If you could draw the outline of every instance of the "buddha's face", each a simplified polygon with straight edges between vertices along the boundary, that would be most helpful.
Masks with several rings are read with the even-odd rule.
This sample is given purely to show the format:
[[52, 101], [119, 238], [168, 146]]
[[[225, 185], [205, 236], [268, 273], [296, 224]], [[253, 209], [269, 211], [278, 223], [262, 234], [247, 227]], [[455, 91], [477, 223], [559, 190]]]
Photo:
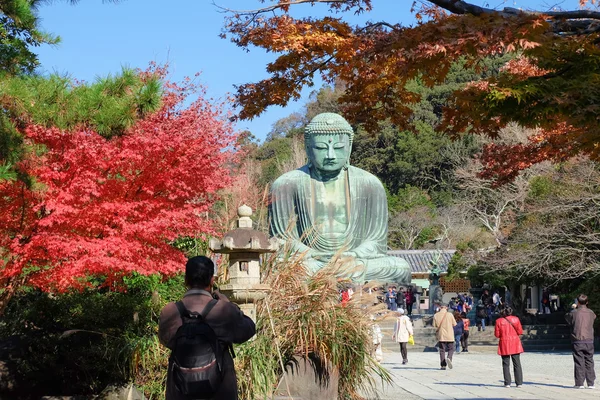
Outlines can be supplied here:
[[350, 155], [350, 143], [349, 136], [345, 134], [332, 135], [326, 134], [316, 134], [311, 136], [307, 145], [307, 154], [313, 166], [317, 169], [328, 173], [339, 172], [346, 164]]

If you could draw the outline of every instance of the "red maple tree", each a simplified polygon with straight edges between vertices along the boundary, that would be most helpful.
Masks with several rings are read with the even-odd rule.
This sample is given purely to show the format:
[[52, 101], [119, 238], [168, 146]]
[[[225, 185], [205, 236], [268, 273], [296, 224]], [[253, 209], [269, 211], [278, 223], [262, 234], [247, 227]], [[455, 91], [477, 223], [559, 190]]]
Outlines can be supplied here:
[[[121, 137], [106, 139], [88, 128], [67, 132], [54, 128], [28, 126], [22, 131], [27, 141], [41, 150], [18, 165], [21, 171], [35, 177], [35, 183], [29, 186], [21, 181], [0, 181], [0, 284], [7, 288], [0, 297], [3, 304], [19, 285], [25, 283], [47, 290], [63, 291], [68, 288], [82, 288], [90, 285], [89, 276], [106, 276], [106, 284], [110, 285], [123, 274], [129, 272], [170, 274], [181, 270], [185, 259], [183, 253], [168, 243], [179, 237], [213, 233], [213, 226], [206, 216], [214, 203], [218, 191], [230, 183], [228, 164], [234, 154], [234, 132], [221, 105], [214, 105], [204, 98], [204, 89], [187, 81], [182, 85], [164, 82], [163, 106], [159, 111], [139, 121]], [[198, 94], [198, 99], [184, 108], [185, 100], [192, 94]]]

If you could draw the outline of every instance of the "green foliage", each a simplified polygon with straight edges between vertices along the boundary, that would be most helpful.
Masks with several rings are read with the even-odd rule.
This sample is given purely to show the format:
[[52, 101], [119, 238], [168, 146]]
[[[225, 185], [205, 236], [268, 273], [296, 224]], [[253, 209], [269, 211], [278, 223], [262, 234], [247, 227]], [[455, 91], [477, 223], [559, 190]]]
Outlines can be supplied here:
[[43, 44], [55, 44], [59, 43], [59, 39], [38, 29], [39, 21], [36, 14], [36, 7], [43, 1], [39, 0], [3, 0], [0, 4], [0, 76], [7, 74], [11, 75], [32, 74], [39, 64], [37, 55], [32, 52], [30, 48], [39, 46]]
[[267, 141], [257, 149], [252, 157], [261, 162], [262, 172], [258, 184], [260, 186], [264, 186], [273, 182], [276, 178], [280, 176], [282, 172], [280, 168], [280, 164], [292, 158], [292, 139], [288, 137], [276, 137], [268, 141]]
[[100, 78], [93, 84], [76, 83], [70, 78], [57, 75], [51, 75], [47, 77], [33, 76], [24, 76], [0, 79], [0, 94], [10, 106], [5, 108], [5, 114], [10, 120], [36, 124], [68, 130], [79, 128], [93, 130], [107, 138], [123, 134], [136, 120], [149, 113], [158, 109], [160, 105], [161, 85], [158, 77], [141, 77], [136, 71], [124, 68], [120, 75]]
[[468, 272], [469, 266], [470, 266], [466, 259], [460, 251], [456, 251], [453, 255], [449, 262], [447, 267], [448, 279], [451, 280], [461, 277], [461, 275], [464, 271]]
[[423, 206], [435, 211], [435, 207], [426, 191], [417, 187], [408, 185], [398, 190], [395, 195], [388, 194], [388, 202], [390, 213], [409, 210], [416, 207]]
[[209, 238], [205, 237], [181, 237], [174, 241], [173, 246], [180, 250], [184, 252], [188, 258], [200, 255], [206, 255], [208, 252], [208, 248]]
[[536, 199], [541, 199], [545, 198], [552, 192], [553, 188], [553, 184], [552, 180], [548, 177], [544, 176], [535, 176], [530, 180], [529, 197]]
[[505, 286], [507, 279], [510, 279], [510, 271], [497, 271], [491, 272], [487, 269], [480, 263], [471, 266], [467, 270], [467, 277], [470, 281], [472, 287], [482, 287], [485, 283], [493, 287], [500, 287]]
[[158, 313], [166, 302], [181, 298], [185, 290], [182, 275], [164, 280], [158, 275], [144, 276], [135, 273], [123, 278], [123, 291], [92, 290], [59, 294], [50, 294], [26, 287], [10, 301], [0, 325], [0, 337], [16, 342], [16, 350], [12, 357], [11, 372], [15, 374], [17, 383], [16, 392], [11, 392], [8, 397], [37, 398], [43, 395], [96, 395], [108, 385], [133, 382], [153, 398], [161, 398], [164, 394], [164, 383], [167, 367], [167, 352], [157, 341]]

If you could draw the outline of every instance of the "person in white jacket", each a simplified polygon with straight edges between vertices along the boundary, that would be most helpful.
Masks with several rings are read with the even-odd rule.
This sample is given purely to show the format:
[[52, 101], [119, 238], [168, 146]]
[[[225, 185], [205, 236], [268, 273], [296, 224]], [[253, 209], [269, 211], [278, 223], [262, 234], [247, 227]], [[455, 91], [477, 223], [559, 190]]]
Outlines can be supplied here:
[[409, 337], [413, 335], [413, 327], [410, 318], [404, 315], [404, 309], [400, 308], [397, 312], [398, 317], [397, 317], [394, 329], [394, 333], [392, 339], [400, 344], [400, 349], [403, 360], [402, 364], [408, 364], [407, 351], [407, 346], [409, 339]]

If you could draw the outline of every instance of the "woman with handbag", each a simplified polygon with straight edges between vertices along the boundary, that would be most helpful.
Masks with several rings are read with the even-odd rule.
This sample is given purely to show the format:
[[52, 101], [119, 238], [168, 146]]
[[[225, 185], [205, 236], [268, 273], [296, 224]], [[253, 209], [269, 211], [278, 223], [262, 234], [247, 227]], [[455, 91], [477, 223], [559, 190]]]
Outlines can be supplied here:
[[404, 315], [404, 308], [399, 308], [397, 312], [398, 317], [397, 317], [395, 325], [392, 339], [400, 344], [400, 349], [403, 360], [403, 365], [408, 363], [407, 352], [407, 345], [409, 341], [413, 335], [413, 327], [410, 318]]
[[502, 358], [502, 362], [504, 379], [504, 386], [509, 388], [511, 384], [510, 365], [511, 359], [513, 364], [515, 381], [517, 389], [523, 385], [523, 377], [520, 359], [520, 354], [524, 352], [521, 341], [519, 336], [524, 332], [518, 317], [512, 315], [513, 311], [511, 307], [506, 307], [501, 313], [501, 317], [496, 320], [495, 329], [495, 336], [499, 338], [498, 353]]

